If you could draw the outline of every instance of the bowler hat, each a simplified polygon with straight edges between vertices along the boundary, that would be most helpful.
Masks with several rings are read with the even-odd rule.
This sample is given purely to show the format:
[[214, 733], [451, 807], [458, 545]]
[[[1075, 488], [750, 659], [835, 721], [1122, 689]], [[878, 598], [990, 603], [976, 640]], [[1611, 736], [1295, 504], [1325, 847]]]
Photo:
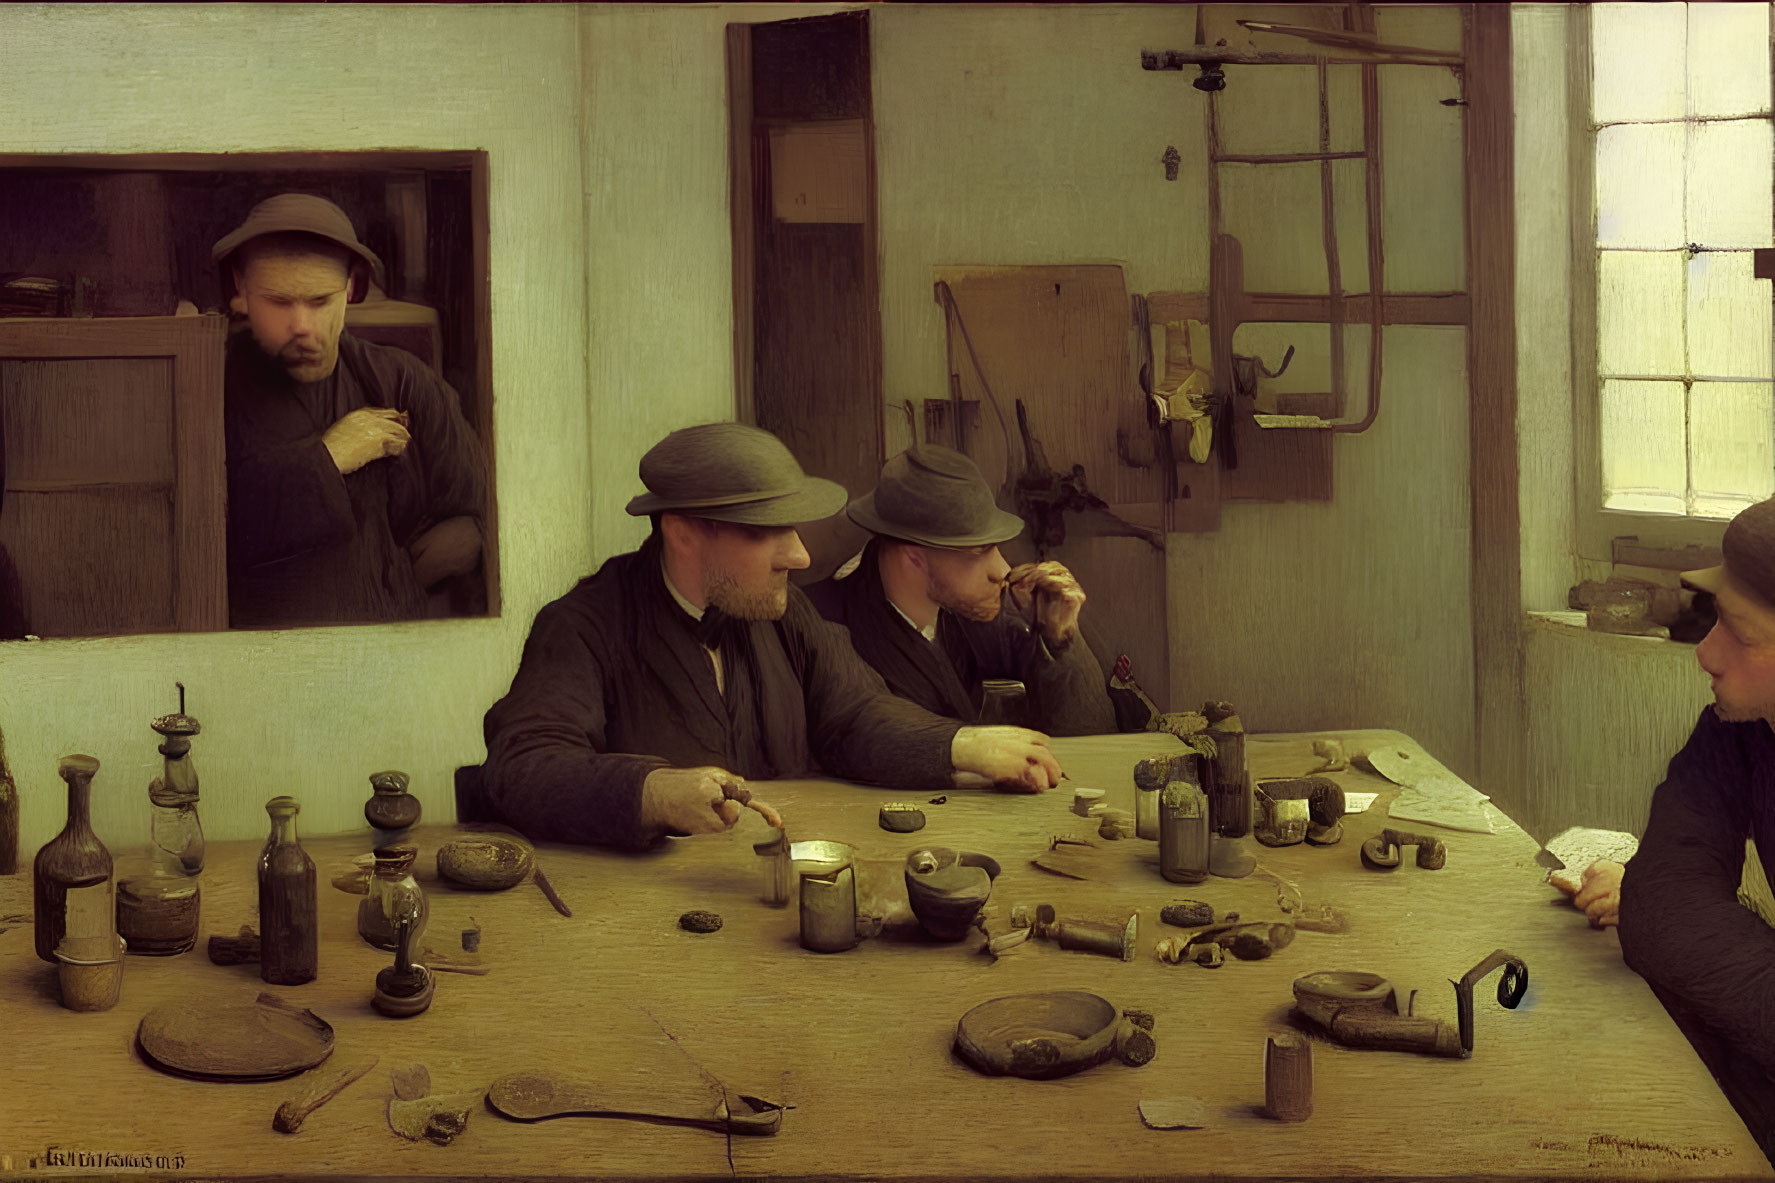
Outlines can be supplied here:
[[929, 444], [915, 445], [885, 462], [874, 490], [846, 507], [851, 520], [871, 532], [923, 545], [957, 548], [1000, 543], [1015, 537], [1023, 528], [1023, 519], [998, 508], [988, 485], [974, 461], [954, 449]]
[[257, 203], [242, 223], [212, 246], [212, 259], [219, 263], [250, 239], [273, 233], [300, 233], [312, 235], [331, 241], [353, 253], [369, 266], [378, 285], [385, 284], [383, 264], [377, 255], [359, 241], [349, 217], [338, 206], [324, 198], [310, 194], [284, 193]]
[[672, 512], [705, 519], [765, 526], [793, 525], [829, 517], [841, 508], [847, 492], [833, 481], [808, 476], [786, 446], [768, 431], [745, 424], [726, 422], [700, 425], [673, 431], [640, 459], [639, 476], [649, 492], [634, 497], [625, 508], [634, 516]]
[[1749, 506], [1733, 518], [1726, 528], [1722, 543], [1723, 563], [1719, 566], [1683, 572], [1682, 581], [1696, 588], [1717, 594], [1728, 581], [1759, 602], [1766, 610], [1775, 611], [1775, 497]]

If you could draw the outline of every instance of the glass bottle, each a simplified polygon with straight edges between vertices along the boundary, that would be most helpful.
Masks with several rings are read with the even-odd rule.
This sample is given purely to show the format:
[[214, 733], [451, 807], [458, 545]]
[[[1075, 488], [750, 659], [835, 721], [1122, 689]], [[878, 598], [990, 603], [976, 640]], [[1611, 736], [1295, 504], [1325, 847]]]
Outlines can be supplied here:
[[153, 859], [157, 873], [192, 876], [202, 871], [206, 846], [197, 812], [198, 779], [194, 763], [190, 758], [190, 738], [202, 731], [198, 721], [184, 713], [184, 686], [179, 683], [180, 712], [155, 719], [150, 726], [166, 738], [157, 750], [164, 756], [163, 776], [152, 781], [149, 788], [152, 812]]
[[262, 980], [272, 984], [298, 985], [316, 978], [318, 967], [317, 889], [315, 865], [298, 842], [295, 819], [300, 807], [294, 798], [280, 795], [267, 803], [266, 809], [271, 818], [271, 833], [257, 864], [261, 929], [260, 958]]
[[1210, 720], [1209, 733], [1215, 741], [1216, 752], [1213, 761], [1213, 791], [1210, 802], [1212, 827], [1216, 834], [1225, 838], [1241, 838], [1250, 832], [1253, 806], [1250, 780], [1246, 774], [1245, 737], [1241, 721], [1229, 703], [1205, 703], [1204, 712]]
[[93, 938], [102, 943], [116, 940], [112, 877], [114, 868], [111, 854], [90, 827], [90, 784], [101, 763], [89, 755], [77, 754], [61, 758], [57, 772], [68, 785], [67, 823], [59, 834], [37, 852], [33, 877], [35, 947], [39, 958], [56, 965], [55, 951], [65, 935], [83, 940]]
[[405, 919], [413, 931], [414, 948], [418, 948], [429, 914], [429, 901], [412, 873], [418, 847], [408, 844], [381, 847], [374, 852], [375, 862], [368, 892], [358, 907], [358, 930], [361, 937], [375, 948], [392, 951], [398, 947], [400, 923]]
[[165, 738], [158, 749], [164, 758], [163, 775], [152, 780], [148, 790], [151, 807], [151, 849], [147, 873], [120, 877], [117, 884], [117, 926], [132, 954], [168, 955], [186, 952], [195, 944], [200, 922], [201, 897], [198, 876], [204, 865], [205, 844], [197, 812], [198, 784], [194, 763], [189, 756], [191, 736], [201, 733], [198, 721], [184, 713], [184, 686], [178, 682], [180, 712], [155, 718], [149, 725]]

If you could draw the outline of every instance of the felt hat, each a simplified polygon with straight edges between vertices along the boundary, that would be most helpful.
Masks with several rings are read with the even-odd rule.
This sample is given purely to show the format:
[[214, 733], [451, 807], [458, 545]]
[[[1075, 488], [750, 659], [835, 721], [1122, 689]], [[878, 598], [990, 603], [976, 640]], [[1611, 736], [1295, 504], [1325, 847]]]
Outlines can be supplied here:
[[726, 422], [694, 426], [672, 432], [641, 457], [639, 475], [648, 492], [632, 498], [626, 512], [638, 516], [666, 512], [719, 521], [768, 526], [793, 525], [829, 517], [842, 507], [847, 491], [835, 482], [807, 475], [788, 448], [770, 432], [745, 424]]
[[915, 445], [885, 462], [874, 491], [849, 504], [846, 513], [852, 521], [873, 533], [928, 546], [959, 548], [1006, 542], [1021, 532], [1025, 523], [1019, 516], [999, 509], [985, 479], [972, 459], [953, 449], [927, 444]]
[[302, 233], [316, 236], [335, 243], [351, 252], [367, 265], [377, 284], [385, 286], [383, 263], [377, 255], [359, 241], [349, 217], [336, 205], [327, 199], [309, 194], [287, 193], [271, 197], [255, 205], [244, 221], [212, 246], [212, 259], [220, 265], [240, 246], [251, 239], [271, 233]]
[[1775, 612], [1775, 497], [1750, 506], [1740, 512], [1727, 526], [1722, 543], [1723, 564], [1717, 566], [1684, 572], [1681, 581], [1695, 588], [1717, 594], [1728, 582], [1751, 598], [1767, 611]]

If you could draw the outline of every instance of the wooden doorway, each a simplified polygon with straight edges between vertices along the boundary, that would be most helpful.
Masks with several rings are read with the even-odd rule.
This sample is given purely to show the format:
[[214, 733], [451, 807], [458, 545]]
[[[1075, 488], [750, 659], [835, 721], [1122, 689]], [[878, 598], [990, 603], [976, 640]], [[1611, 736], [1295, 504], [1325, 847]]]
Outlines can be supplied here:
[[854, 497], [872, 489], [883, 457], [881, 337], [876, 246], [876, 211], [868, 13], [851, 12], [779, 22], [729, 25], [727, 43], [731, 133], [736, 417], [772, 431], [788, 445], [809, 473], [842, 483]]

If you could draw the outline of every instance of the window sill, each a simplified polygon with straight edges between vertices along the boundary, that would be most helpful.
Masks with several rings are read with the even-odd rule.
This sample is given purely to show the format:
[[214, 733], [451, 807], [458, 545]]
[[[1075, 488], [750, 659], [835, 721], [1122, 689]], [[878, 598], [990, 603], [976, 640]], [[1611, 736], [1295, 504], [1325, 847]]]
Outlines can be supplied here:
[[1581, 634], [1607, 642], [1617, 641], [1631, 645], [1677, 646], [1689, 651], [1695, 647], [1693, 643], [1652, 636], [1612, 633], [1588, 629], [1586, 612], [1575, 610], [1530, 611], [1525, 614], [1529, 625], [1549, 632], [1568, 635]]

